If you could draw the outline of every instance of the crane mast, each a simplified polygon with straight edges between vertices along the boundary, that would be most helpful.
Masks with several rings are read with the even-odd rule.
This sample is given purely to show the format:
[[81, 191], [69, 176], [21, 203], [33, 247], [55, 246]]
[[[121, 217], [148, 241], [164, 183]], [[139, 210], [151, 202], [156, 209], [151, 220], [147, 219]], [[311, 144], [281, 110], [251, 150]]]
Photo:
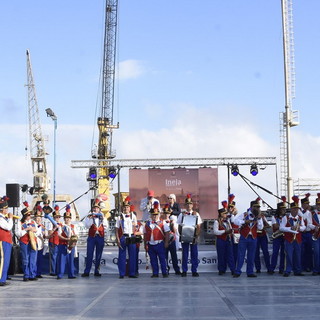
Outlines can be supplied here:
[[[107, 160], [115, 157], [115, 153], [112, 149], [112, 135], [113, 129], [119, 128], [119, 124], [114, 125], [113, 121], [115, 72], [116, 50], [117, 24], [118, 0], [106, 0], [105, 15], [104, 47], [102, 84], [102, 94], [100, 114], [97, 121], [99, 132], [98, 150], [97, 154], [98, 158], [104, 160], [100, 164], [107, 165]], [[97, 176], [97, 187], [94, 193], [105, 194], [109, 197], [110, 192], [109, 169], [105, 167], [99, 169]], [[110, 211], [110, 203], [109, 200], [106, 204], [105, 213]]]
[[29, 127], [30, 153], [33, 175], [33, 184], [34, 192], [40, 194], [46, 193], [49, 189], [49, 178], [47, 172], [46, 159], [46, 155], [44, 139], [42, 133], [41, 125], [35, 87], [32, 69], [30, 54], [29, 50], [26, 51], [27, 63], [27, 78], [28, 98]]
[[293, 182], [291, 174], [291, 133], [290, 128], [299, 124], [298, 117], [298, 112], [292, 110], [293, 99], [295, 98], [295, 70], [294, 47], [293, 20], [292, 0], [281, 0], [282, 10], [283, 45], [284, 63], [285, 96], [285, 112], [280, 113], [280, 149], [281, 183], [281, 194], [287, 196], [289, 202], [293, 194]]

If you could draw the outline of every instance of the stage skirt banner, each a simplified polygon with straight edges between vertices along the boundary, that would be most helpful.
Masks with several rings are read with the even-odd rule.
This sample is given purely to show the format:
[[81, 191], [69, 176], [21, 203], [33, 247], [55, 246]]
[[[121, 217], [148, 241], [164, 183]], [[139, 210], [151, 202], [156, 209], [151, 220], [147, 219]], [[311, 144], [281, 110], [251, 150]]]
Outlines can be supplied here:
[[[202, 273], [207, 272], [217, 272], [217, 256], [215, 250], [209, 251], [198, 251], [198, 262], [199, 260], [198, 272]], [[107, 274], [118, 274], [118, 251], [106, 251], [106, 249], [103, 253], [100, 265], [100, 272]], [[139, 268], [139, 273], [151, 273], [151, 266], [149, 261], [149, 269], [146, 269], [146, 259], [145, 252], [143, 251], [139, 253], [139, 262], [138, 260]], [[79, 272], [83, 273], [85, 267], [86, 255], [86, 251], [84, 248], [79, 250]], [[181, 251], [177, 252], [178, 258], [178, 263], [181, 268]], [[263, 260], [261, 255], [261, 269], [263, 272], [266, 268]], [[171, 259], [169, 253], [169, 261], [170, 271], [174, 272]], [[188, 270], [191, 271], [191, 264], [190, 253], [189, 255], [188, 266]], [[243, 264], [242, 272], [246, 272], [246, 263]], [[93, 266], [91, 272], [95, 271]], [[226, 272], [230, 272], [229, 268]], [[93, 265], [95, 262], [93, 260]]]
[[[198, 257], [199, 263], [198, 272], [217, 272], [217, 260], [215, 251], [199, 251]], [[118, 258], [118, 251], [104, 251], [102, 255], [100, 266], [100, 273], [114, 274], [118, 272], [118, 264], [117, 266]], [[138, 260], [139, 268], [139, 273], [151, 273], [151, 265], [149, 261], [149, 269], [146, 269], [146, 259], [145, 252], [143, 251], [139, 253], [139, 262]], [[79, 250], [79, 272], [83, 273], [85, 267], [86, 255], [86, 250]], [[181, 251], [177, 252], [178, 258], [178, 263], [181, 267]], [[169, 264], [171, 272], [174, 272], [171, 259], [169, 253]], [[191, 259], [189, 259], [188, 264], [188, 269], [191, 270]], [[94, 272], [94, 267], [92, 267], [91, 272]], [[93, 260], [93, 265], [95, 262]]]

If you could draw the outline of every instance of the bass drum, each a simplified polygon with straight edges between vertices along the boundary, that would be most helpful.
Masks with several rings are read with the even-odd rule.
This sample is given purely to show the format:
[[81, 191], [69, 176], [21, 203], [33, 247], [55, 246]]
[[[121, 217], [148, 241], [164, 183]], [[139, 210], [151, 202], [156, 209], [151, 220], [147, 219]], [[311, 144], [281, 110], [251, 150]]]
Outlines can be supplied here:
[[198, 216], [196, 215], [184, 215], [182, 219], [180, 241], [184, 243], [192, 243], [195, 241], [196, 235], [196, 231]]

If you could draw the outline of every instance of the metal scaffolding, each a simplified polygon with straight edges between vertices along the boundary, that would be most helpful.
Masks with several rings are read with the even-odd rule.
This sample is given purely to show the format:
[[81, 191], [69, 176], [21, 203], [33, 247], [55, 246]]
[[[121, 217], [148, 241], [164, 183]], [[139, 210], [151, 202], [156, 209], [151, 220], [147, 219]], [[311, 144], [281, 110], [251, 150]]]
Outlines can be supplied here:
[[210, 167], [238, 165], [238, 166], [255, 164], [262, 167], [270, 165], [276, 165], [276, 157], [224, 157], [220, 158], [176, 158], [142, 159], [103, 159], [81, 160], [71, 160], [71, 168], [93, 168], [91, 167], [100, 168], [105, 167], [109, 168], [113, 167], [122, 168], [145, 168], [176, 167]]

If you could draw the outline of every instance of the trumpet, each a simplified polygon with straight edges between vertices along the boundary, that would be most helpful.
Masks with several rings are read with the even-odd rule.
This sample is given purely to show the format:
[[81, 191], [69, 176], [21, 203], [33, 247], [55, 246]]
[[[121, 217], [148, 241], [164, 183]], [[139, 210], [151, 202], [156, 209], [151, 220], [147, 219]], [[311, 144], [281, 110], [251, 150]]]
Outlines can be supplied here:
[[312, 235], [312, 239], [313, 241], [317, 241], [319, 239], [320, 233], [320, 229], [319, 225], [315, 227], [319, 229], [315, 229], [314, 233]]
[[[12, 215], [12, 218], [15, 219], [20, 219], [20, 217], [15, 215]], [[4, 217], [9, 218], [9, 214], [8, 213], [4, 215], [6, 216]]]
[[284, 233], [282, 231], [278, 230], [274, 232], [273, 232], [271, 237], [273, 238], [271, 239], [276, 239], [284, 235]]
[[263, 223], [263, 229], [261, 230], [257, 230], [257, 233], [264, 233], [262, 232], [269, 228], [271, 228], [271, 227], [267, 221], [264, 215], [262, 215]]

